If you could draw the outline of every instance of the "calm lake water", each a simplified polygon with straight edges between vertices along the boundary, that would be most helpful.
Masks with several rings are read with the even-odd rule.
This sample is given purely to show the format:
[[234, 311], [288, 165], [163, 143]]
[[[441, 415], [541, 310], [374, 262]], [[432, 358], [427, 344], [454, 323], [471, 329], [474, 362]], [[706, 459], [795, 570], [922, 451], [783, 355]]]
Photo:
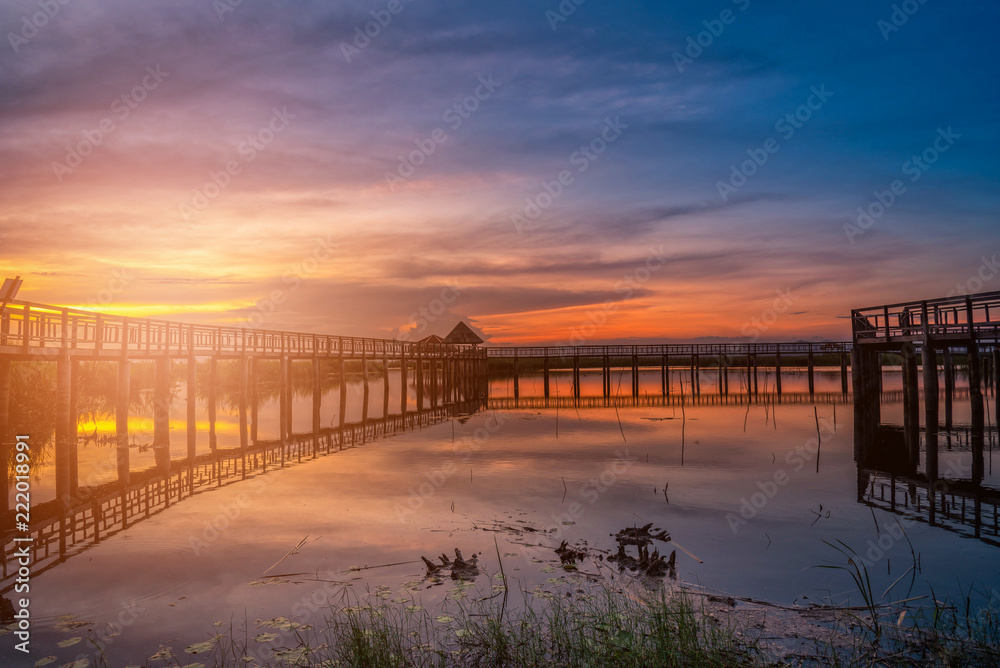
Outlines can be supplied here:
[[[973, 501], [963, 516], [955, 505], [929, 525], [926, 508], [904, 507], [906, 481], [860, 472], [854, 457], [852, 405], [841, 393], [839, 370], [817, 370], [815, 403], [809, 400], [804, 370], [785, 370], [781, 402], [762, 391], [773, 388], [773, 375], [761, 374], [761, 393], [754, 399], [741, 394], [738, 373], [731, 376], [729, 397], [718, 396], [716, 372], [703, 372], [700, 397], [691, 398], [688, 372], [674, 372], [670, 400], [659, 398], [659, 369], [641, 371], [639, 406], [629, 396], [603, 404], [600, 373], [583, 372], [581, 406], [571, 405], [571, 372], [554, 372], [549, 407], [543, 407], [541, 375], [523, 374], [516, 406], [510, 379], [493, 379], [490, 407], [194, 495], [33, 577], [31, 584], [31, 659], [12, 650], [12, 635], [2, 636], [0, 663], [25, 667], [46, 656], [57, 656], [57, 666], [95, 653], [87, 638], [99, 640], [112, 666], [143, 662], [164, 646], [186, 664], [184, 648], [234, 627], [242, 639], [245, 629], [258, 656], [290, 642], [291, 634], [254, 621], [285, 617], [302, 623], [319, 624], [327, 607], [372, 596], [403, 599], [433, 611], [491, 595], [500, 551], [511, 585], [511, 605], [524, 605], [521, 590], [558, 592], [565, 579], [553, 550], [563, 540], [614, 553], [616, 530], [651, 523], [670, 532], [680, 580], [725, 593], [788, 605], [826, 602], [860, 604], [862, 599], [846, 572], [815, 567], [845, 560], [825, 542], [843, 541], [863, 555], [877, 595], [918, 564], [885, 595], [885, 602], [930, 594], [931, 586], [938, 598], [1000, 604], [1000, 550], [994, 505], [983, 502], [979, 538], [975, 537]], [[421, 556], [452, 554], [457, 547], [467, 557], [477, 552], [485, 571], [471, 589], [427, 583]], [[970, 422], [968, 399], [957, 398], [952, 435], [942, 432], [939, 470], [949, 478], [970, 478], [973, 460], [965, 432]], [[115, 480], [113, 447], [80, 442], [80, 478], [90, 484]], [[184, 397], [176, 395], [171, 422], [173, 458], [185, 456]], [[983, 487], [1000, 490], [1000, 467], [993, 469], [996, 427], [988, 432]], [[235, 413], [219, 410], [219, 447], [239, 445]], [[277, 406], [273, 399], [261, 405], [260, 438], [277, 437]], [[32, 492], [35, 503], [52, 498], [52, 469], [42, 466]], [[311, 398], [303, 394], [293, 408], [296, 432], [310, 429]], [[381, 417], [383, 401], [381, 378], [371, 381], [368, 416]], [[361, 383], [349, 384], [348, 421], [361, 420]], [[337, 420], [338, 389], [324, 394], [324, 426]], [[95, 416], [81, 431], [113, 434], [114, 420]], [[884, 402], [882, 424], [902, 424], [902, 405]], [[628, 370], [614, 370], [613, 387], [627, 394], [631, 386]], [[390, 407], [399, 412], [398, 376], [390, 375]], [[140, 442], [153, 425], [135, 416], [131, 421]], [[131, 459], [135, 471], [153, 465], [152, 453]], [[885, 391], [900, 388], [899, 372], [888, 369]], [[262, 630], [278, 634], [270, 643], [252, 641]], [[207, 429], [200, 429], [199, 452], [207, 451]], [[896, 483], [896, 514], [886, 490]], [[609, 568], [587, 561], [582, 571]], [[817, 421], [821, 440], [817, 464]]]

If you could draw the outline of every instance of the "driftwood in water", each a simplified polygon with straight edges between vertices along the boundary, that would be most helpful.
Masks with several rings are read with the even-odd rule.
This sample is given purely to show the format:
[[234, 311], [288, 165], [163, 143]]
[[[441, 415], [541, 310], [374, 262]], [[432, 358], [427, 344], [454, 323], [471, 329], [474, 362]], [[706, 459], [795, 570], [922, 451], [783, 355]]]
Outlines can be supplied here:
[[441, 574], [442, 571], [451, 570], [451, 579], [471, 580], [475, 579], [480, 573], [477, 562], [478, 556], [474, 553], [471, 558], [466, 561], [463, 557], [459, 549], [455, 547], [455, 560], [449, 559], [447, 555], [443, 554], [438, 557], [441, 563], [440, 566], [422, 555], [421, 557], [427, 568], [427, 576], [433, 576]]
[[[608, 561], [616, 563], [621, 571], [630, 570], [651, 577], [663, 577], [668, 576], [672, 579], [676, 579], [676, 551], [672, 551], [669, 558], [660, 554], [655, 546], [650, 554], [650, 547], [654, 541], [669, 542], [671, 538], [666, 531], [659, 529], [650, 530], [654, 526], [650, 523], [640, 528], [632, 527], [621, 530], [614, 536], [618, 544], [618, 550], [616, 554], [609, 557]], [[632, 556], [626, 552], [626, 546], [636, 546], [638, 555]]]

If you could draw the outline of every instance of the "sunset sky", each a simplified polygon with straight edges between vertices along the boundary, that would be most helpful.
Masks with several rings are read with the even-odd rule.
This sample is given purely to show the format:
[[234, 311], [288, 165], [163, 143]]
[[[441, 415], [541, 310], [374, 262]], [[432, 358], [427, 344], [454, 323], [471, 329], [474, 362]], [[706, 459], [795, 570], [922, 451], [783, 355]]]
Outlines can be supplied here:
[[993, 1], [800, 3], [740, 0], [615, 3], [599, 0], [509, 0], [491, 3], [448, 0], [264, 1], [7, 0], [0, 13], [0, 262], [5, 276], [22, 275], [21, 299], [196, 322], [379, 337], [443, 335], [462, 317], [497, 344], [755, 337], [765, 340], [848, 338], [850, 307], [1000, 288], [1000, 39], [1000, 5]]

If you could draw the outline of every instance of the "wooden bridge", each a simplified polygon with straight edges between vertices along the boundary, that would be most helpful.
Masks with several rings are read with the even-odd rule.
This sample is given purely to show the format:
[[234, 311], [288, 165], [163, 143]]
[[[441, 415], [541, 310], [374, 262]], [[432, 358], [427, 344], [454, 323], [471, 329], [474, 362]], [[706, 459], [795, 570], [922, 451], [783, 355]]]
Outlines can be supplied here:
[[[983, 389], [993, 388], [994, 398], [1000, 383], [1000, 291], [981, 294], [908, 302], [852, 310], [853, 334], [852, 368], [855, 421], [855, 456], [859, 469], [858, 501], [900, 513], [999, 545], [1000, 491], [983, 485], [985, 470], [984, 452], [986, 432]], [[949, 441], [954, 434], [952, 414], [955, 399], [968, 398], [971, 405], [971, 420], [966, 439], [971, 456], [970, 478], [966, 480], [940, 474], [939, 453], [942, 428], [940, 421], [939, 353], [943, 359], [944, 435]], [[903, 426], [898, 438], [886, 438], [886, 428], [881, 423], [880, 388], [882, 356], [887, 353], [899, 355], [902, 361], [903, 393]], [[956, 385], [956, 357], [962, 357], [968, 370], [968, 389], [964, 394]], [[921, 374], [924, 417], [921, 427]], [[996, 405], [996, 420], [1000, 425], [1000, 405]]]
[[[57, 388], [55, 444], [56, 495], [69, 511], [78, 492], [76, 382], [77, 364], [82, 361], [108, 361], [118, 363], [116, 417], [129, 415], [130, 364], [137, 360], [153, 360], [153, 448], [158, 466], [165, 475], [175, 466], [193, 466], [196, 459], [197, 359], [209, 360], [208, 401], [209, 436], [213, 452], [216, 444], [215, 431], [218, 380], [217, 361], [230, 360], [238, 366], [239, 443], [243, 453], [257, 443], [259, 361], [280, 361], [280, 441], [287, 444], [292, 438], [292, 362], [305, 359], [312, 363], [312, 437], [317, 444], [321, 436], [320, 411], [321, 407], [320, 362], [331, 360], [339, 367], [340, 393], [339, 429], [345, 428], [347, 372], [344, 365], [349, 361], [365, 370], [374, 364], [383, 370], [384, 415], [388, 415], [390, 367], [400, 370], [401, 414], [408, 413], [408, 373], [416, 374], [417, 411], [425, 409], [425, 387], [429, 388], [429, 407], [486, 398], [486, 354], [479, 349], [449, 345], [429, 345], [399, 341], [258, 330], [250, 328], [200, 326], [153, 319], [137, 319], [15, 300], [4, 304], [0, 320], [0, 458], [8, 456], [12, 438], [9, 432], [10, 365], [14, 361], [51, 361], [57, 363]], [[170, 462], [169, 438], [170, 366], [175, 359], [187, 362], [187, 459], [183, 462]], [[116, 419], [118, 479], [126, 487], [130, 482], [128, 419]], [[0, 516], [7, 517], [9, 480], [6, 466], [0, 480]], [[366, 410], [369, 388], [368, 373], [362, 373]]]
[[602, 374], [602, 396], [613, 396], [612, 369], [625, 367], [631, 370], [631, 396], [640, 397], [639, 368], [658, 367], [660, 372], [660, 394], [665, 397], [671, 393], [671, 368], [682, 368], [690, 371], [690, 394], [701, 394], [701, 371], [707, 368], [718, 369], [719, 393], [728, 395], [730, 370], [735, 369], [741, 372], [746, 392], [756, 394], [759, 390], [759, 368], [769, 364], [775, 371], [775, 391], [781, 395], [783, 362], [796, 361], [807, 369], [810, 395], [815, 393], [815, 371], [817, 358], [824, 357], [840, 365], [842, 393], [848, 394], [848, 367], [852, 344], [848, 342], [823, 343], [684, 344], [539, 347], [496, 347], [486, 349], [491, 370], [502, 370], [512, 376], [515, 399], [520, 397], [519, 375], [522, 367], [541, 366], [545, 398], [551, 397], [550, 371], [555, 368], [572, 368], [574, 397], [581, 396], [580, 370], [600, 369]]
[[[852, 368], [855, 409], [855, 448], [860, 453], [870, 450], [881, 421], [878, 393], [881, 380], [882, 355], [890, 352], [902, 358], [904, 419], [903, 430], [907, 448], [915, 454], [919, 449], [920, 417], [919, 379], [922, 374], [927, 452], [936, 452], [940, 398], [938, 353], [943, 356], [944, 374], [945, 423], [950, 426], [955, 383], [956, 354], [964, 356], [968, 372], [968, 394], [971, 405], [974, 459], [980, 463], [972, 472], [981, 479], [985, 419], [983, 385], [997, 386], [1000, 382], [1000, 291], [973, 295], [906, 302], [852, 310], [853, 335]], [[928, 477], [936, 479], [936, 457], [928, 457]], [[997, 419], [1000, 423], [1000, 406], [997, 407]]]

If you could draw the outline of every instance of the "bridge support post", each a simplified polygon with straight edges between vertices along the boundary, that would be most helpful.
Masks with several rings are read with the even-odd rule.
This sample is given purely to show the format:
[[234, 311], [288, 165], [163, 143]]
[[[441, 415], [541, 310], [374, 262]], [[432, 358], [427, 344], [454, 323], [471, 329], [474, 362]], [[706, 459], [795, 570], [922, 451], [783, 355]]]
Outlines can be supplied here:
[[431, 384], [431, 407], [436, 408], [439, 404], [438, 400], [439, 374], [439, 355], [437, 350], [433, 350], [430, 362]]
[[382, 418], [384, 419], [388, 418], [389, 412], [390, 387], [389, 382], [389, 370], [387, 354], [383, 351], [382, 362], [383, 384], [383, 401]]
[[130, 362], [124, 354], [117, 363], [116, 409], [115, 414], [117, 445], [116, 447], [118, 479], [121, 484], [127, 487], [130, 483], [130, 458], [128, 430], [128, 422], [130, 387]]
[[547, 349], [546, 349], [543, 365], [543, 376], [544, 396], [545, 400], [550, 398], [550, 362]]
[[661, 374], [662, 394], [665, 398], [670, 392], [670, 372], [669, 355], [665, 350], [662, 354], [661, 367]]
[[[314, 346], [314, 355], [312, 359], [312, 431], [313, 457], [317, 456], [319, 448], [319, 441], [321, 426], [321, 409], [322, 405], [321, 372], [320, 360]], [[367, 406], [367, 395], [366, 397], [366, 408]]]
[[287, 383], [289, 359], [282, 353], [279, 363], [279, 397], [278, 401], [279, 413], [279, 427], [280, 439], [283, 445], [287, 445], [289, 441], [288, 424], [289, 424], [287, 412], [289, 403], [287, 395], [289, 391]]
[[[997, 388], [1000, 387], [1000, 347], [995, 347], [992, 354], [994, 377], [994, 397], [997, 398]], [[995, 401], [995, 423], [1000, 429], [1000, 401]]]
[[782, 394], [782, 364], [780, 346], [780, 345], [776, 348], [775, 359], [776, 387], [776, 391], [779, 396]]
[[758, 359], [756, 353], [751, 356], [753, 367], [753, 392], [755, 396], [759, 394], [759, 368]]
[[811, 343], [809, 347], [807, 359], [808, 384], [810, 397], [815, 396], [815, 382], [814, 359], [814, 355]]
[[574, 365], [573, 376], [574, 380], [573, 384], [574, 396], [577, 400], [582, 396], [581, 377], [581, 366], [579, 352], [575, 350], [574, 359]]
[[955, 379], [954, 362], [951, 348], [946, 346], [943, 353], [944, 361], [944, 382], [945, 388], [944, 392], [945, 408], [945, 430], [951, 431], [953, 424], [953, 406], [955, 386]]
[[[341, 432], [341, 439], [343, 439], [343, 432], [346, 422], [347, 396], [347, 378], [346, 365], [343, 348], [343, 342], [341, 339], [338, 361], [339, 385], [338, 426]], [[341, 447], [343, 444], [343, 440], [341, 440]]]
[[[255, 356], [250, 359], [250, 374], [249, 378], [250, 392], [250, 441], [252, 445], [256, 446], [259, 439], [259, 376], [260, 372], [259, 365], [259, 358]], [[265, 452], [264, 458], [266, 471], [266, 460], [267, 456]]]
[[519, 399], [519, 359], [517, 349], [515, 352], [513, 363], [513, 368], [512, 372], [513, 376], [513, 384], [514, 396], [515, 400]]
[[239, 433], [242, 465], [241, 466], [242, 478], [245, 479], [247, 474], [247, 456], [249, 439], [248, 426], [248, 359], [245, 353], [238, 358], [239, 370]]
[[693, 351], [693, 346], [690, 359], [690, 373], [691, 393], [693, 397], [697, 392], [697, 366], [698, 360], [697, 356]]
[[56, 497], [65, 512], [70, 504], [70, 436], [69, 432], [70, 416], [70, 398], [72, 377], [71, 364], [68, 352], [64, 351], [57, 362], [56, 418], [55, 439]]
[[217, 434], [216, 430], [217, 408], [216, 394], [217, 392], [217, 358], [213, 355], [209, 361], [209, 384], [207, 394], [207, 410], [209, 425], [209, 443], [211, 452], [215, 453], [217, 450]]
[[924, 390], [925, 433], [927, 460], [926, 470], [929, 481], [932, 485], [938, 478], [938, 455], [939, 405], [937, 367], [937, 356], [929, 337], [925, 336], [922, 348], [922, 366]]
[[[407, 375], [407, 362], [405, 349], [403, 350], [400, 357], [400, 380], [401, 388], [400, 407], [401, 413], [404, 418], [407, 412], [408, 386]], [[344, 426], [342, 422], [340, 426]]]
[[169, 416], [170, 402], [169, 393], [171, 360], [166, 356], [155, 358], [154, 367], [153, 420], [154, 431], [153, 438], [153, 447], [156, 466], [164, 476], [169, 473], [170, 463]]
[[[366, 353], [363, 351], [362, 360], [363, 396], [362, 397], [362, 424], [367, 423], [369, 414], [370, 389], [368, 375], [368, 366]], [[432, 390], [432, 397], [431, 402], [433, 407], [435, 401], [434, 397], [435, 395]], [[318, 433], [318, 429], [314, 430]], [[318, 442], [318, 434], [316, 438]], [[317, 408], [317, 414], [319, 409]]]
[[80, 378], [78, 361], [71, 361], [70, 401], [68, 430], [69, 442], [68, 458], [69, 470], [69, 487], [68, 491], [71, 499], [76, 499], [78, 495], [79, 479], [78, 443], [79, 401], [79, 390]]
[[638, 356], [633, 352], [631, 363], [632, 396], [636, 399], [639, 397], [639, 365]]
[[847, 353], [843, 352], [841, 354], [841, 376], [842, 394], [846, 396], [849, 390], [848, 383], [848, 374], [847, 370], [848, 362], [848, 357]]
[[187, 371], [186, 396], [186, 423], [188, 474], [188, 483], [189, 493], [193, 494], [194, 488], [194, 469], [197, 452], [197, 426], [196, 422], [197, 390], [196, 359], [193, 353], [193, 341], [189, 356], [186, 363]]
[[415, 376], [416, 380], [417, 402], [417, 412], [423, 411], [424, 407], [424, 357], [422, 349], [418, 348], [415, 361], [416, 367], [416, 371]]
[[10, 395], [10, 381], [11, 361], [7, 358], [0, 358], [0, 462], [4, 463], [0, 468], [0, 515], [5, 516], [9, 509], [9, 488], [10, 484], [8, 467], [6, 463], [10, 461], [10, 452], [13, 439], [11, 434], [9, 417]]
[[905, 343], [901, 350], [902, 361], [904, 437], [913, 471], [919, 460], [919, 434], [920, 418], [919, 403], [917, 353], [915, 347], [912, 343]]
[[282, 382], [286, 389], [285, 394], [286, 408], [285, 415], [286, 425], [285, 429], [290, 442], [294, 437], [293, 419], [294, 391], [294, 360], [291, 355], [287, 355]]
[[874, 436], [880, 421], [880, 411], [877, 375], [877, 353], [869, 350], [865, 350], [860, 346], [855, 346], [852, 351], [852, 359], [851, 363], [854, 395], [853, 403], [854, 405], [855, 459], [859, 462], [867, 461], [874, 440]]

